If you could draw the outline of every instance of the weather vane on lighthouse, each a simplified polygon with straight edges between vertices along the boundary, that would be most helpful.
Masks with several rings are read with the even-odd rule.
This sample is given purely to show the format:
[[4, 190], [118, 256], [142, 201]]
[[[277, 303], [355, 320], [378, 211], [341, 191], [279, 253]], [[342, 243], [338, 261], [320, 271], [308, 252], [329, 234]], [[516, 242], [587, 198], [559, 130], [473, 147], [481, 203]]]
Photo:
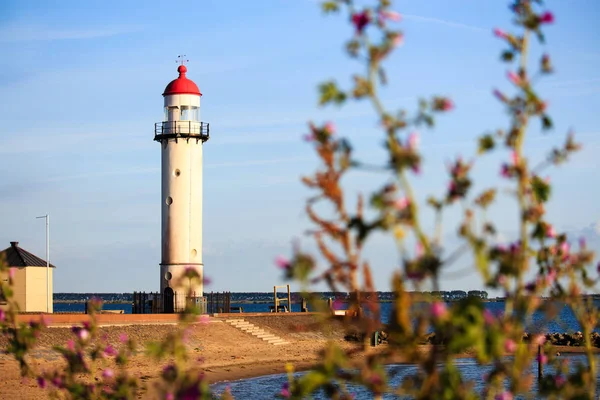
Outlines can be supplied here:
[[177, 63], [181, 63], [179, 64], [183, 65], [187, 62], [189, 62], [189, 59], [184, 58], [187, 56], [184, 54], [182, 55], [178, 55], [176, 62]]
[[[200, 120], [200, 100], [202, 95], [195, 83], [186, 77], [185, 54], [177, 57], [179, 77], [168, 84], [163, 92], [164, 102], [164, 117], [162, 122], [156, 123], [154, 140], [161, 144], [161, 245], [160, 286], [163, 297], [163, 312], [172, 312], [185, 308], [187, 293], [192, 293], [193, 301], [199, 303], [203, 296], [202, 220], [203, 145], [209, 138], [209, 124]], [[186, 282], [180, 278], [188, 268], [194, 269], [200, 276], [200, 281], [195, 283]]]

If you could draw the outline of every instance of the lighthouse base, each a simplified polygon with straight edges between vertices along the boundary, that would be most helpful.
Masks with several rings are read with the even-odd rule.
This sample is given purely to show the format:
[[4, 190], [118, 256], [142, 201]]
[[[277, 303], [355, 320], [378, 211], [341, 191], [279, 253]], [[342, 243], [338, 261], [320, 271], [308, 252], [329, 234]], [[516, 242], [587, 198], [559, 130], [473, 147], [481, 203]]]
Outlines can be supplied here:
[[201, 307], [203, 303], [203, 264], [193, 264], [187, 263], [185, 264], [160, 264], [161, 276], [160, 285], [163, 303], [162, 308], [164, 313], [182, 312], [188, 304]]

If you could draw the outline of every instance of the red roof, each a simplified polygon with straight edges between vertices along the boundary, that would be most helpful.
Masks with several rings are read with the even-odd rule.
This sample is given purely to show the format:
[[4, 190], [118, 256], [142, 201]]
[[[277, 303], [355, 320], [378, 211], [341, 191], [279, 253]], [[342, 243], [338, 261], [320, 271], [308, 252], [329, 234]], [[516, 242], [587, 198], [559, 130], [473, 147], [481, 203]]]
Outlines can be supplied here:
[[185, 75], [187, 69], [183, 64], [178, 67], [179, 76], [178, 78], [170, 82], [165, 89], [163, 96], [181, 94], [192, 94], [201, 96], [198, 86], [192, 81], [188, 79]]

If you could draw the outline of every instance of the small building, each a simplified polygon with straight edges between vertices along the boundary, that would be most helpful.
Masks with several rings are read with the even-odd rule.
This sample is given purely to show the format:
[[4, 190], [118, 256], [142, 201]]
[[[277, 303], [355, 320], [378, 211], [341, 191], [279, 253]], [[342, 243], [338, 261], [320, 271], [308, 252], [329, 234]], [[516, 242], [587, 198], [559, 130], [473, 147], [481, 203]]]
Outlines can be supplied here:
[[[11, 246], [0, 252], [0, 259], [11, 268], [14, 268], [13, 280], [14, 284], [13, 288], [14, 298], [18, 305], [21, 312], [53, 312], [53, 270], [55, 267], [52, 263], [48, 269], [46, 261], [23, 249], [18, 246], [18, 242], [10, 242]], [[6, 301], [0, 292], [0, 307], [6, 306]], [[5, 282], [8, 282], [8, 277], [6, 274], [0, 278]]]

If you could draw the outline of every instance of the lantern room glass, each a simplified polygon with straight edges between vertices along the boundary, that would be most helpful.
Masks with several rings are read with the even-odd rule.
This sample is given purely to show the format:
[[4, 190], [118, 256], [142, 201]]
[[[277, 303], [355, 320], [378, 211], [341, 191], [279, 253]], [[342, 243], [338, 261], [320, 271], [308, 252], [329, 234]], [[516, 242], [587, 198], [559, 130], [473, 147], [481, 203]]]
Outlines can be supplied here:
[[183, 121], [199, 121], [199, 107], [191, 106], [181, 106], [181, 113], [180, 120]]

